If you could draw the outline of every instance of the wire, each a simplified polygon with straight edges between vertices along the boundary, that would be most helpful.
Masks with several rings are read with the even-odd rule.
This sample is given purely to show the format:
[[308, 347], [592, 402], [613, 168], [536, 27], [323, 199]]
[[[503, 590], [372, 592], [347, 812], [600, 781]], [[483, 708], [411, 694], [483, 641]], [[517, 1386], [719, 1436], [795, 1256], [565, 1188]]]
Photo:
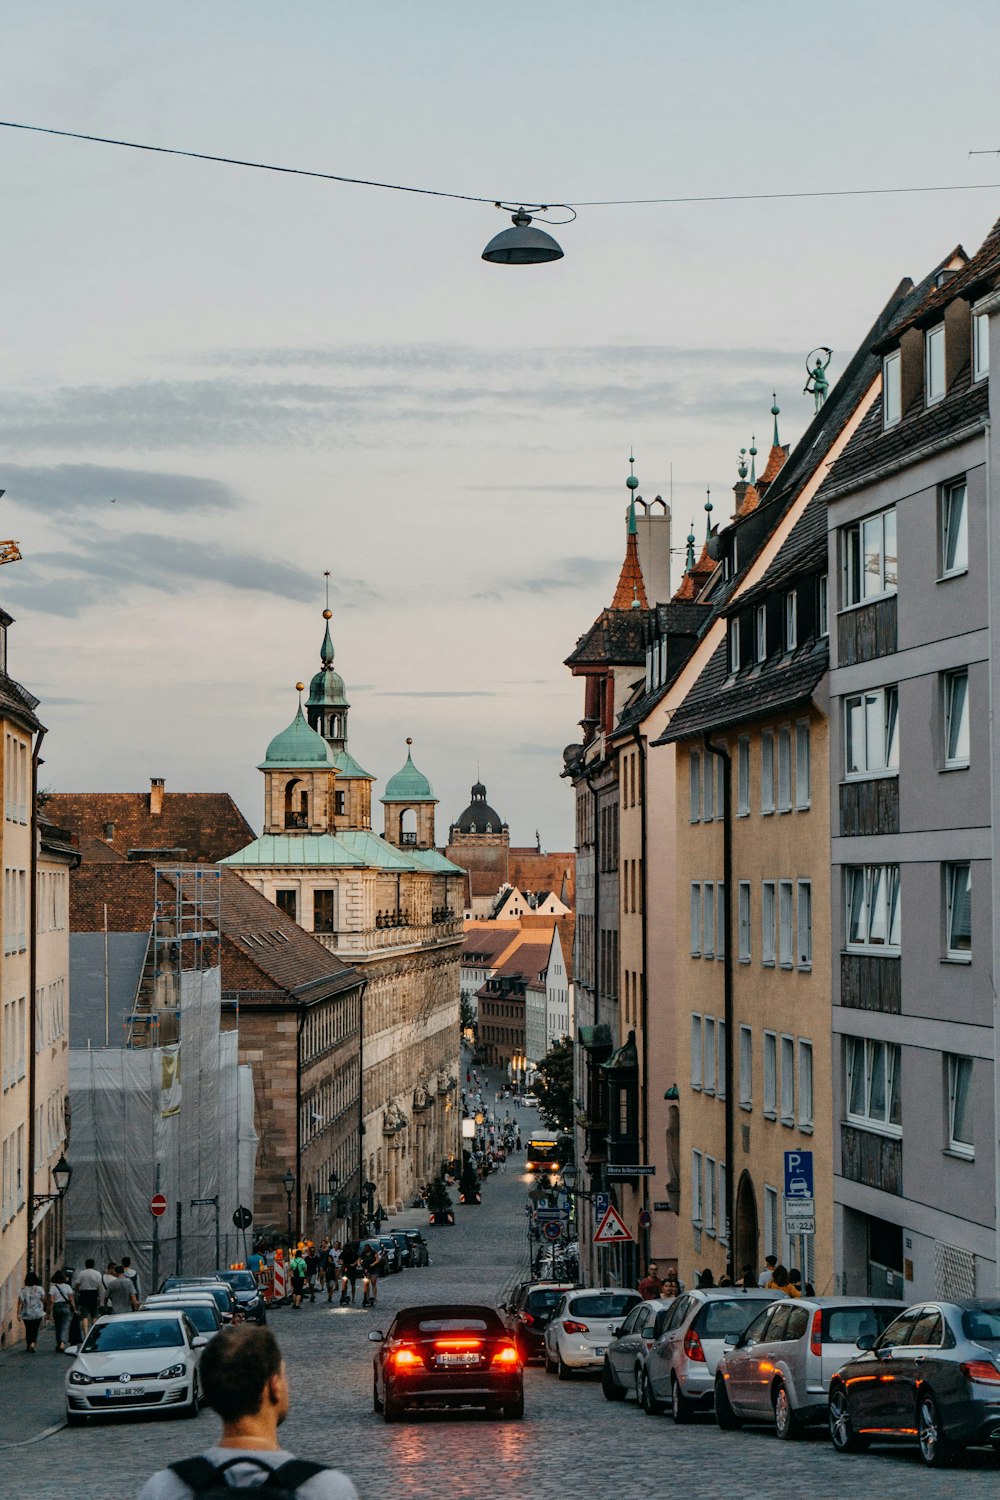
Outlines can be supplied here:
[[[22, 123], [0, 120], [0, 128], [4, 128], [193, 159], [342, 183], [474, 203], [486, 203], [505, 209], [514, 201], [546, 211], [542, 204], [530, 205], [525, 201], [490, 195], [473, 195], [244, 159]], [[575, 209], [586, 207], [662, 205], [725, 202], [740, 202], [892, 195], [985, 190], [998, 190], [1000, 183], [979, 183], [903, 187], [859, 188], [781, 192], [672, 196], [607, 200], [576, 200], [574, 205], [547, 199], [548, 207]]]

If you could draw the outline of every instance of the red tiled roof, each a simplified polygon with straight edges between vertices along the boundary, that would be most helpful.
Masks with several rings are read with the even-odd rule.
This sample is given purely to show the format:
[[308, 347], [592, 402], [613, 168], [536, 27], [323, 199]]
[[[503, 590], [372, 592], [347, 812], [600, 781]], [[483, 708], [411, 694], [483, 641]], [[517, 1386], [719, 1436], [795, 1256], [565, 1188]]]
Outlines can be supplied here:
[[[85, 861], [95, 857], [94, 841], [101, 841], [123, 859], [132, 851], [175, 851], [179, 862], [216, 862], [246, 846], [257, 836], [229, 794], [220, 792], [200, 793], [162, 793], [162, 811], [157, 815], [150, 813], [150, 793], [53, 793], [48, 797], [46, 807], [52, 819], [78, 836]], [[105, 826], [114, 825], [110, 839], [105, 839]]]
[[649, 608], [638, 553], [637, 536], [631, 533], [627, 539], [626, 554], [610, 609], [630, 610], [636, 601], [643, 610]]
[[758, 478], [758, 485], [767, 485], [773, 482], [782, 468], [788, 456], [788, 448], [777, 444], [773, 444], [770, 451], [764, 471]]

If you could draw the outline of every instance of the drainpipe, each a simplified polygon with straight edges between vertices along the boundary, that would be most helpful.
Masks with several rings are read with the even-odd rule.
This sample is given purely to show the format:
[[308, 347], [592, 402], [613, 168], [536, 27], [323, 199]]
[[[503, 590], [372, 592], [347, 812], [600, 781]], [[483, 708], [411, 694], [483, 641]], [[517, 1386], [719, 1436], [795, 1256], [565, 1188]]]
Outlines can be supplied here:
[[364, 1138], [365, 1132], [364, 1113], [364, 1003], [368, 980], [361, 982], [358, 1000], [359, 1014], [359, 1029], [358, 1062], [359, 1066], [358, 1083], [358, 1180], [357, 1202], [359, 1206], [357, 1220], [352, 1219], [352, 1234], [360, 1238], [361, 1186], [366, 1179], [364, 1164]]
[[734, 1281], [735, 1203], [735, 1168], [734, 1049], [733, 1027], [734, 1013], [733, 986], [732, 877], [731, 756], [725, 747], [711, 741], [707, 732], [703, 736], [703, 744], [708, 751], [722, 761], [724, 769], [723, 821], [724, 829], [724, 919], [725, 941], [724, 968], [724, 1011], [726, 1030], [724, 1061], [726, 1095], [725, 1100], [726, 1199], [724, 1207], [727, 1224], [727, 1273]]
[[[34, 1236], [33, 1229], [35, 1174], [35, 1158], [36, 1058], [37, 1027], [35, 998], [37, 979], [37, 912], [38, 816], [37, 812], [38, 774], [42, 742], [47, 731], [39, 725], [32, 753], [29, 821], [30, 841], [28, 912], [29, 991], [27, 999], [28, 1019], [28, 1101], [27, 1136], [27, 1192], [26, 1271], [34, 1270]], [[54, 1211], [58, 1211], [58, 1205], [53, 1205]]]
[[[302, 1039], [307, 1012], [304, 1002], [299, 1010], [296, 1039], [296, 1142], [295, 1146], [296, 1216], [295, 1226], [296, 1240], [302, 1235], [301, 1204], [302, 1198], [301, 1181], [302, 1126], [301, 1115], [302, 1093]], [[289, 1247], [291, 1255], [293, 1247]]]
[[[641, 882], [640, 887], [641, 915], [641, 958], [640, 1015], [642, 1032], [641, 1055], [641, 1123], [642, 1163], [648, 1163], [650, 1159], [648, 1094], [649, 1070], [647, 963], [648, 949], [648, 899], [646, 780], [645, 746], [638, 726], [634, 726], [632, 731], [638, 754], [639, 768]], [[651, 1261], [650, 1230], [645, 1228], [642, 1239], [644, 1264], [648, 1265]], [[649, 1177], [644, 1175], [642, 1179], [642, 1207], [646, 1212], [649, 1208]]]

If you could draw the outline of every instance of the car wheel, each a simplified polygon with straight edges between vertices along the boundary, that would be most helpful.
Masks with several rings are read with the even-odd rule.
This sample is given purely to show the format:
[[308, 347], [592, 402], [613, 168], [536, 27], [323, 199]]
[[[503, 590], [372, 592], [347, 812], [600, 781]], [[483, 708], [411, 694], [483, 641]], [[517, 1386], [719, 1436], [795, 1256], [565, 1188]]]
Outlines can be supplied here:
[[933, 1396], [928, 1392], [923, 1392], [918, 1399], [917, 1422], [917, 1433], [920, 1455], [924, 1463], [931, 1467], [942, 1467], [948, 1464], [952, 1458], [954, 1451], [942, 1434], [940, 1414]]
[[386, 1424], [396, 1423], [402, 1420], [404, 1413], [403, 1404], [386, 1391], [384, 1395], [383, 1408], [383, 1416]]
[[676, 1425], [685, 1424], [691, 1420], [694, 1409], [693, 1403], [681, 1391], [678, 1381], [673, 1377], [671, 1384], [671, 1415]]
[[570, 1380], [575, 1372], [573, 1371], [564, 1363], [560, 1354], [558, 1357], [557, 1369], [558, 1379], [562, 1381]]
[[829, 1426], [831, 1441], [835, 1449], [840, 1452], [854, 1452], [863, 1451], [868, 1445], [868, 1441], [856, 1433], [851, 1420], [847, 1398], [844, 1390], [838, 1389], [830, 1393], [828, 1410]]
[[182, 1408], [182, 1416], [189, 1418], [195, 1418], [199, 1415], [200, 1397], [199, 1388], [197, 1378], [195, 1378], [192, 1385], [192, 1393], [190, 1402]]
[[654, 1394], [649, 1379], [648, 1374], [644, 1372], [642, 1378], [641, 1388], [639, 1400], [642, 1408], [646, 1415], [652, 1416], [660, 1414], [663, 1409], [663, 1405]]
[[602, 1368], [602, 1390], [605, 1397], [608, 1401], [622, 1401], [626, 1394], [624, 1387], [620, 1386], [615, 1379], [609, 1360], [606, 1355]]
[[642, 1391], [643, 1373], [641, 1367], [637, 1366], [634, 1371], [633, 1390], [634, 1395], [637, 1406], [641, 1406], [642, 1400]]
[[801, 1425], [792, 1407], [788, 1391], [783, 1382], [779, 1381], [776, 1386], [773, 1395], [775, 1431], [778, 1438], [786, 1441], [795, 1439], [800, 1435]]
[[543, 1346], [544, 1366], [545, 1372], [550, 1374], [555, 1372], [556, 1366], [550, 1357], [547, 1344]]
[[714, 1395], [714, 1407], [717, 1424], [720, 1429], [726, 1431], [740, 1430], [742, 1424], [741, 1420], [734, 1412], [729, 1396], [725, 1380], [720, 1377], [716, 1379]]
[[377, 1380], [373, 1377], [372, 1399], [373, 1403], [373, 1412], [377, 1415], [382, 1413], [383, 1409], [383, 1404], [378, 1395]]
[[514, 1401], [507, 1403], [503, 1409], [503, 1413], [507, 1419], [516, 1420], [522, 1419], [524, 1415], [524, 1398], [522, 1392]]

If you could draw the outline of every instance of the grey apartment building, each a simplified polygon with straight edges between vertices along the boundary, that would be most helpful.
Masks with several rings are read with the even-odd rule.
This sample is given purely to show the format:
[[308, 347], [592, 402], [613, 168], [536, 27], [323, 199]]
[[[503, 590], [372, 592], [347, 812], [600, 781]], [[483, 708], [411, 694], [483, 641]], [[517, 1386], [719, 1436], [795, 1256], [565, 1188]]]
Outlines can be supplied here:
[[1000, 223], [972, 258], [959, 248], [906, 297], [903, 313], [880, 342], [882, 380], [871, 406], [826, 481], [830, 650], [834, 1087], [834, 1215], [839, 1291], [920, 1297], [988, 1294], [997, 1286], [997, 1080], [995, 1059], [994, 924], [1000, 784], [993, 734], [994, 617], [1000, 629], [1000, 448], [988, 368], [1000, 369]]

